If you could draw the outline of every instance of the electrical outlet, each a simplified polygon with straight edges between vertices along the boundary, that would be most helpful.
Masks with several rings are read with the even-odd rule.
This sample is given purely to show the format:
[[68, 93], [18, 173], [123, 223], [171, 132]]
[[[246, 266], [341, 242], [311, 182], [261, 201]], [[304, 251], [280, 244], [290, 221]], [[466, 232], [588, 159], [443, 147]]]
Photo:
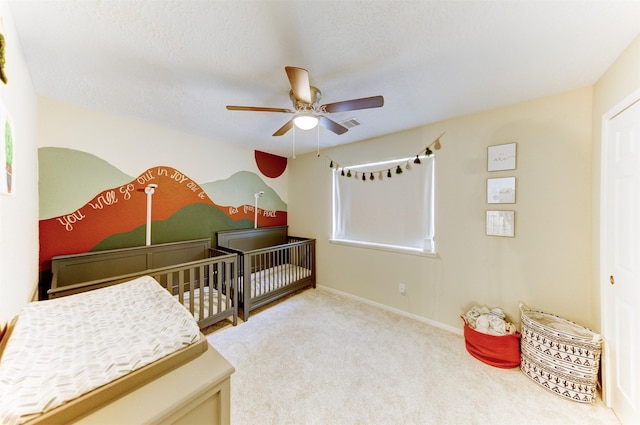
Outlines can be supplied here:
[[406, 295], [406, 288], [405, 284], [401, 284], [403, 283], [399, 284], [399, 292], [404, 295], [405, 293]]

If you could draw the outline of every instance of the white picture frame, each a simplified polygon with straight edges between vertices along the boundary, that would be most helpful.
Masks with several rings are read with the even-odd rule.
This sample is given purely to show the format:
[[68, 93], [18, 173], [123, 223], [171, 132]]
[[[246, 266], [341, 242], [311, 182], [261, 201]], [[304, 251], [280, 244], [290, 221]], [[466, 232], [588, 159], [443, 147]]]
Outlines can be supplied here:
[[511, 210], [507, 211], [489, 210], [486, 213], [486, 236], [515, 237], [515, 211]]
[[516, 203], [516, 177], [505, 177], [501, 178], [487, 178], [487, 203], [492, 204], [511, 204]]
[[490, 146], [488, 148], [487, 159], [488, 157], [487, 166], [488, 171], [516, 170], [516, 142], [512, 143]]

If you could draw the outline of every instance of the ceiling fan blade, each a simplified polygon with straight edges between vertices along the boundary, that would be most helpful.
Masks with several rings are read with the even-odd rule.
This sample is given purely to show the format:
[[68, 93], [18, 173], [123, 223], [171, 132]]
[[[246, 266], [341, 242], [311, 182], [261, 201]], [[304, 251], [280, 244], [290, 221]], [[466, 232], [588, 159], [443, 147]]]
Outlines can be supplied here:
[[384, 104], [384, 100], [383, 96], [374, 96], [365, 98], [355, 99], [327, 104], [321, 106], [320, 109], [329, 113], [373, 108], [382, 107]]
[[308, 104], [312, 104], [309, 76], [308, 71], [302, 68], [286, 66], [285, 68], [291, 87], [294, 97], [299, 101]]
[[225, 107], [229, 110], [242, 111], [247, 111], [270, 112], [276, 112], [289, 113], [293, 113], [293, 111], [289, 109], [279, 108], [264, 107], [242, 106], [238, 106], [228, 105]]
[[339, 135], [343, 134], [348, 131], [348, 128], [347, 128], [336, 122], [324, 116], [320, 116], [320, 123], [322, 126]]
[[288, 132], [292, 127], [293, 125], [293, 118], [286, 123], [271, 136], [281, 136]]

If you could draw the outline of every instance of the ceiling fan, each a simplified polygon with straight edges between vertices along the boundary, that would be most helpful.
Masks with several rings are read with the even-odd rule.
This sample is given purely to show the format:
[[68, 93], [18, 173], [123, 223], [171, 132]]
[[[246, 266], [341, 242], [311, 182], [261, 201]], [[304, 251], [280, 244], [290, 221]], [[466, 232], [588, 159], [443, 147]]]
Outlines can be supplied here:
[[319, 105], [322, 94], [318, 88], [310, 85], [308, 71], [302, 68], [287, 66], [285, 68], [291, 87], [289, 95], [293, 104], [293, 109], [265, 107], [241, 106], [226, 105], [227, 110], [243, 111], [276, 112], [294, 114], [293, 118], [276, 131], [272, 136], [282, 136], [294, 126], [304, 130], [312, 129], [319, 124], [333, 132], [340, 135], [348, 131], [348, 128], [329, 118], [324, 114], [381, 107], [385, 104], [383, 96], [376, 96], [349, 100]]

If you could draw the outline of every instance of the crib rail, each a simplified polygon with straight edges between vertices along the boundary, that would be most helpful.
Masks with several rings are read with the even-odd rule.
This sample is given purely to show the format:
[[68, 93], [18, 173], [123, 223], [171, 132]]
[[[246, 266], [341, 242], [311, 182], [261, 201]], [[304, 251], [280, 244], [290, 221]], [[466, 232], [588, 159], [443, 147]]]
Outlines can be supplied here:
[[224, 318], [232, 316], [233, 324], [237, 325], [237, 318], [238, 294], [237, 287], [239, 267], [237, 255], [211, 249], [212, 257], [182, 264], [154, 269], [66, 286], [48, 291], [50, 298], [60, 297], [129, 281], [141, 276], [148, 275], [155, 279], [184, 305], [196, 319], [200, 328], [204, 328]]

